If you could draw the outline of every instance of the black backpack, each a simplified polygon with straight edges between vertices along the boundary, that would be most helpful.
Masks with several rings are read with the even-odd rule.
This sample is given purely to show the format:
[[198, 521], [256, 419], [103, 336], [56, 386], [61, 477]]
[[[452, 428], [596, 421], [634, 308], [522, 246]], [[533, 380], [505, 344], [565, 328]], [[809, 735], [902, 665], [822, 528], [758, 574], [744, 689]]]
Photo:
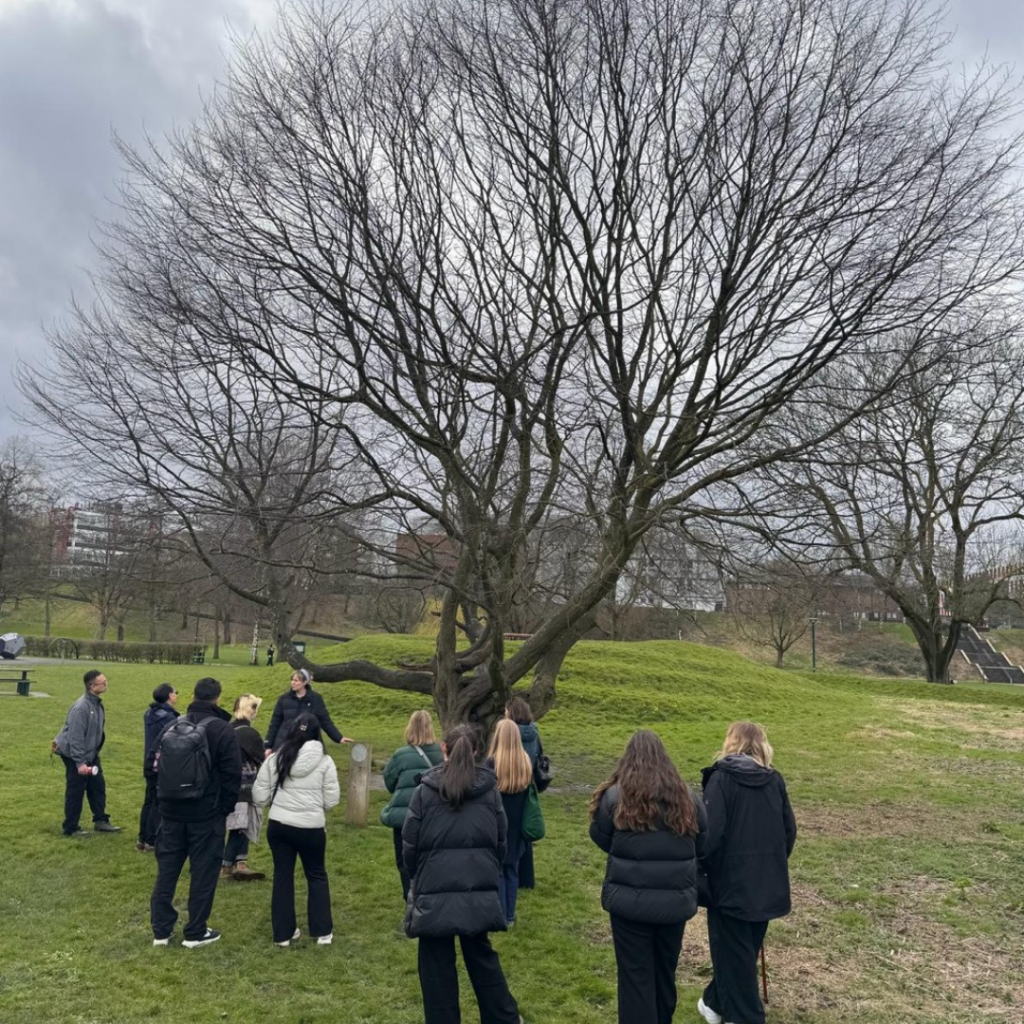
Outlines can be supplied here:
[[178, 801], [198, 800], [205, 795], [211, 778], [211, 756], [205, 729], [212, 719], [206, 718], [198, 722], [186, 715], [172, 722], [161, 735], [157, 743], [154, 759], [157, 776], [157, 794], [159, 800]]

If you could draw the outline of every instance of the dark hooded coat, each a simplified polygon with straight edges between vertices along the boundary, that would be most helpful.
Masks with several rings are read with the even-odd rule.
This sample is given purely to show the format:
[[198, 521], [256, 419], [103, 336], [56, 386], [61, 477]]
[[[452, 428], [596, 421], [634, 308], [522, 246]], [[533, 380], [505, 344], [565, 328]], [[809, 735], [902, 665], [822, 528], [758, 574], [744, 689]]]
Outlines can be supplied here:
[[473, 787], [461, 805], [456, 809], [440, 794], [444, 765], [425, 774], [411, 798], [402, 831], [404, 865], [412, 881], [405, 922], [406, 932], [410, 937], [440, 937], [506, 930], [505, 916], [499, 898], [499, 879], [506, 852], [507, 823], [495, 775], [489, 768], [478, 766]]
[[708, 822], [704, 853], [712, 907], [723, 913], [745, 921], [765, 921], [787, 915], [791, 908], [788, 858], [795, 844], [797, 827], [783, 778], [775, 769], [763, 767], [747, 755], [729, 755], [703, 771], [704, 800]]

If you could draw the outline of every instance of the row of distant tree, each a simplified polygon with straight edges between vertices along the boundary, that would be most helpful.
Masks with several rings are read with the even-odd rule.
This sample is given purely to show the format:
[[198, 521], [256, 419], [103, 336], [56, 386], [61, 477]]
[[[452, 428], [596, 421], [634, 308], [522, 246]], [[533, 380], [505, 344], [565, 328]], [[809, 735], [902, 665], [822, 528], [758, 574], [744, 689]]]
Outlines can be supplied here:
[[[177, 634], [211, 637], [214, 643], [249, 642], [253, 624], [266, 627], [267, 605], [240, 595], [240, 589], [262, 598], [268, 574], [280, 574], [287, 562], [289, 576], [277, 579], [280, 608], [289, 630], [359, 627], [398, 633], [413, 633], [441, 600], [458, 553], [434, 522], [422, 520], [398, 532], [363, 512], [306, 521], [299, 516], [274, 544], [272, 563], [263, 563], [254, 536], [240, 515], [225, 530], [223, 517], [196, 518], [184, 523], [153, 501], [91, 497], [85, 481], [78, 503], [58, 486], [58, 473], [48, 468], [41, 448], [23, 436], [0, 444], [0, 610], [29, 596], [43, 601], [43, 635], [50, 636], [53, 601], [67, 597], [88, 602], [97, 610], [97, 638], [123, 637], [128, 616], [148, 625], [148, 641], [160, 639], [178, 614]], [[722, 605], [722, 565], [686, 541], [681, 532], [657, 531], [633, 559], [617, 591], [603, 602], [592, 635], [623, 639], [676, 636], [680, 613]], [[552, 605], [564, 602], [587, 567], [594, 540], [565, 521], [549, 531], [537, 531], [527, 577], [506, 625], [511, 633], [532, 633]]]
[[[227, 80], [197, 124], [142, 152], [121, 146], [126, 171], [118, 221], [105, 229], [96, 296], [53, 335], [51, 363], [24, 372], [20, 384], [80, 480], [166, 515], [211, 579], [263, 611], [285, 657], [302, 664], [288, 642], [313, 581], [331, 574], [348, 538], [383, 583], [435, 578], [440, 592], [435, 655], [425, 663], [394, 666], [357, 661], [315, 666], [320, 679], [360, 680], [432, 694], [442, 721], [494, 718], [517, 686], [540, 715], [551, 706], [564, 656], [621, 595], [660, 534], [761, 565], [778, 560], [809, 572], [862, 571], [899, 607], [918, 640], [930, 679], [945, 680], [959, 629], [1012, 587], [1022, 512], [1021, 346], [1024, 209], [1018, 185], [1024, 143], [1006, 127], [1021, 95], [998, 69], [953, 74], [939, 12], [893, 0], [583, 0], [579, 3], [452, 0], [381, 5], [312, 0], [290, 5], [276, 34], [242, 43]], [[530, 610], [531, 637], [512, 651], [504, 643]], [[440, 538], [398, 548], [398, 534]]]

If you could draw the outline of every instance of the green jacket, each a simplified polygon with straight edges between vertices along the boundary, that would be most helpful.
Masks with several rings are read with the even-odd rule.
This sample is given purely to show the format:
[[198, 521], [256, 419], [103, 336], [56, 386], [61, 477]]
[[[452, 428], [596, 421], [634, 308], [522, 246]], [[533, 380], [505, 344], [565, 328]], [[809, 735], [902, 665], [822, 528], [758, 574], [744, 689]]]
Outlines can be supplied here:
[[422, 745], [423, 757], [413, 746], [405, 746], [398, 749], [386, 765], [383, 775], [386, 789], [394, 795], [387, 805], [382, 809], [380, 817], [381, 823], [391, 828], [402, 829], [409, 804], [416, 789], [419, 784], [420, 776], [443, 761], [440, 746], [436, 743]]

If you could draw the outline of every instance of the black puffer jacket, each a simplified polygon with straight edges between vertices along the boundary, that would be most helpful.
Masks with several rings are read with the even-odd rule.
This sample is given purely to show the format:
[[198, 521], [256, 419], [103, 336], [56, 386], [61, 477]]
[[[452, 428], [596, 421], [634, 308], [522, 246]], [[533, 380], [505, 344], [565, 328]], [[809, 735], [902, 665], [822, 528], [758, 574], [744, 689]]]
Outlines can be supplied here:
[[788, 859], [795, 843], [797, 828], [783, 778], [777, 771], [763, 767], [746, 755], [729, 755], [703, 771], [704, 798], [708, 819], [708, 833], [705, 845], [705, 856], [712, 906], [717, 910], [742, 920], [765, 921], [789, 914], [791, 907]]
[[303, 713], [311, 713], [317, 718], [324, 733], [337, 744], [342, 741], [342, 733], [331, 719], [322, 696], [313, 690], [311, 685], [307, 685], [305, 696], [299, 697], [293, 690], [288, 690], [277, 699], [264, 744], [267, 749], [274, 749], [276, 744], [281, 740], [296, 718]]
[[252, 786], [264, 761], [264, 749], [262, 737], [249, 720], [233, 718], [231, 724], [239, 745], [242, 767], [242, 785], [239, 792], [239, 801], [252, 803]]
[[506, 930], [506, 921], [498, 896], [500, 870], [506, 851], [507, 822], [493, 771], [478, 766], [473, 790], [457, 810], [439, 794], [444, 765], [425, 774], [410, 803], [402, 831], [404, 864], [412, 880], [405, 925], [409, 937], [438, 937]]
[[619, 797], [619, 786], [612, 786], [603, 795], [590, 828], [591, 839], [609, 855], [602, 892], [602, 907], [608, 912], [629, 920], [650, 924], [677, 924], [693, 917], [697, 909], [697, 861], [702, 855], [707, 820], [701, 798], [693, 796], [700, 832], [696, 835], [677, 835], [660, 822], [655, 830], [639, 832], [617, 829], [614, 824], [614, 816]]

